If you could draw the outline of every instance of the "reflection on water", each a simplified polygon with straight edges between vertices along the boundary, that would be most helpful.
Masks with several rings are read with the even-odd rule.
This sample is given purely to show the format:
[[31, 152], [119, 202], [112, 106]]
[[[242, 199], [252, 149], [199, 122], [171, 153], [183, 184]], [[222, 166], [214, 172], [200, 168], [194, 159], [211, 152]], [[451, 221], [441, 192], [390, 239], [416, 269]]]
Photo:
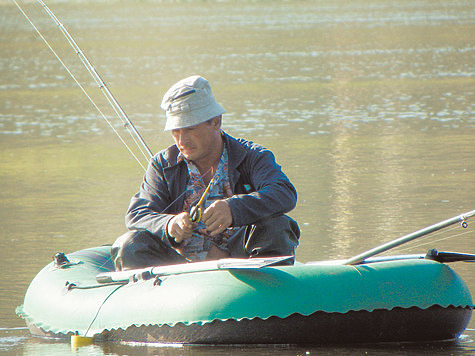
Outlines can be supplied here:
[[[200, 73], [211, 81], [216, 96], [226, 109], [223, 128], [233, 136], [244, 136], [271, 148], [299, 191], [299, 202], [292, 214], [302, 226], [302, 240], [296, 256], [302, 261], [345, 258], [428, 225], [475, 208], [474, 189], [474, 40], [475, 6], [463, 0], [440, 4], [429, 0], [392, 2], [335, 0], [331, 1], [242, 2], [238, 5], [230, 1], [178, 2], [47, 2], [88, 56], [154, 152], [172, 143], [170, 136], [162, 132], [163, 114], [159, 106], [162, 94], [179, 78]], [[123, 216], [131, 196], [137, 191], [143, 173], [82, 93], [10, 1], [0, 0], [0, 176], [1, 270], [12, 272], [0, 275], [0, 351], [15, 354], [61, 354], [69, 352], [69, 345], [32, 340], [25, 330], [11, 329], [25, 324], [13, 314], [34, 274], [58, 251], [68, 252], [113, 241], [124, 231]], [[224, 354], [267, 353], [298, 354], [321, 352], [340, 354], [473, 353], [473, 319], [465, 337], [456, 344], [346, 348], [156, 348], [96, 346], [78, 352], [93, 354]], [[24, 2], [24, 8], [107, 117], [114, 117], [102, 94], [50, 19], [35, 2]], [[465, 232], [459, 226], [430, 240], [424, 245], [403, 253], [423, 253], [430, 248], [474, 253], [473, 222]], [[468, 264], [453, 265], [474, 292], [473, 267]], [[117, 119], [112, 124], [122, 134], [126, 133]]]
[[355, 206], [355, 195], [351, 192], [356, 183], [354, 179], [354, 175], [356, 167], [347, 163], [353, 161], [352, 157], [353, 153], [351, 147], [348, 143], [349, 135], [343, 133], [336, 136], [332, 143], [333, 145], [331, 153], [333, 159], [332, 160], [334, 166], [332, 170], [333, 180], [331, 186], [331, 191], [330, 198], [332, 201], [330, 213], [331, 219], [331, 224], [334, 232], [333, 237], [333, 250], [337, 251], [338, 256], [327, 256], [333, 258], [343, 255], [350, 255], [350, 245], [348, 242], [348, 233], [351, 229], [352, 224], [350, 216]]
[[38, 356], [43, 355], [47, 356], [66, 355], [149, 355], [172, 356], [195, 355], [228, 356], [249, 354], [254, 355], [310, 355], [314, 354], [355, 355], [363, 354], [376, 355], [445, 355], [470, 355], [474, 350], [472, 344], [474, 335], [472, 329], [468, 335], [464, 335], [456, 342], [418, 343], [367, 345], [343, 345], [330, 347], [282, 345], [275, 345], [265, 346], [261, 345], [201, 346], [147, 344], [96, 344], [73, 349], [70, 344], [66, 342], [51, 341], [38, 339], [31, 339], [25, 331], [8, 331], [0, 330], [0, 352], [15, 354]]

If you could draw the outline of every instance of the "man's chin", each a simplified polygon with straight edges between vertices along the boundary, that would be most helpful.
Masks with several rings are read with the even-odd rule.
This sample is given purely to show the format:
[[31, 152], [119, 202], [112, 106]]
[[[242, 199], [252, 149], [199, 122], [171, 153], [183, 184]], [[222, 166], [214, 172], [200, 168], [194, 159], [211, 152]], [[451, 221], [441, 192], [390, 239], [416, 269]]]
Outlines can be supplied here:
[[191, 151], [189, 150], [180, 150], [180, 151], [184, 156], [187, 160], [193, 160], [193, 155]]

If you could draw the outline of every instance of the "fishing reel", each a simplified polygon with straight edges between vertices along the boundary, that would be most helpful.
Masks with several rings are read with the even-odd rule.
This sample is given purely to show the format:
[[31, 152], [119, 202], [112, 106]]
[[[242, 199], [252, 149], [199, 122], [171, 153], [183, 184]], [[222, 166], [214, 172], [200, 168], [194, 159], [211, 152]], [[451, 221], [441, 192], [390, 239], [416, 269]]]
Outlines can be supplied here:
[[193, 206], [190, 210], [190, 218], [191, 222], [197, 222], [201, 221], [202, 213], [202, 207], [201, 207], [208, 192], [210, 188], [213, 183], [215, 178], [213, 177], [208, 184], [200, 199], [197, 204]]
[[195, 222], [198, 223], [201, 219], [202, 215], [202, 211], [201, 206], [197, 205], [194, 205], [190, 210], [190, 218], [191, 222]]

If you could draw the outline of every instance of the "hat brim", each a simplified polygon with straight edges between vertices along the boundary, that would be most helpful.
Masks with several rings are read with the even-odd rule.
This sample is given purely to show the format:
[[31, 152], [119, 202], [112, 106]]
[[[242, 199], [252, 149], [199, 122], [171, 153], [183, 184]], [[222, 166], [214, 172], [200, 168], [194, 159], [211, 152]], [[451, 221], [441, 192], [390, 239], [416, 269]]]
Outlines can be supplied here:
[[167, 112], [166, 115], [167, 119], [164, 131], [168, 131], [172, 130], [185, 128], [194, 126], [200, 124], [225, 113], [224, 108], [218, 103], [216, 101], [204, 107], [190, 111], [186, 112], [177, 112], [179, 113]]

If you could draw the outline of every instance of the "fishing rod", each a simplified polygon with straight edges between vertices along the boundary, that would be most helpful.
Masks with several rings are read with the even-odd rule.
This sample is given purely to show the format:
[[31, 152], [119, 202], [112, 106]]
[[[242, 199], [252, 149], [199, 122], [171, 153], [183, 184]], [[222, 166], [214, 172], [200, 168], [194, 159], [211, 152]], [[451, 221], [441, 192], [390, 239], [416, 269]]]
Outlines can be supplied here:
[[[113, 109], [122, 122], [124, 127], [128, 130], [135, 143], [147, 161], [154, 155], [136, 128], [114, 96], [102, 78], [77, 44], [65, 27], [46, 4], [41, 0], [36, 1], [42, 6], [45, 11], [59, 28], [89, 73], [90, 74]], [[97, 105], [92, 99], [74, 75], [62, 60], [32, 21], [20, 6], [16, 0], [12, 0], [21, 12], [62, 65], [103, 118], [109, 125], [132, 155], [142, 167], [145, 171], [145, 168], [133, 152]]]
[[467, 228], [468, 224], [466, 220], [475, 215], [475, 209], [466, 213], [458, 215], [454, 217], [435, 224], [399, 238], [379, 246], [355, 256], [345, 261], [344, 264], [351, 265], [359, 264], [368, 258], [376, 255], [401, 245], [405, 243], [426, 235], [433, 232], [440, 230], [451, 225], [461, 222], [462, 228]]

